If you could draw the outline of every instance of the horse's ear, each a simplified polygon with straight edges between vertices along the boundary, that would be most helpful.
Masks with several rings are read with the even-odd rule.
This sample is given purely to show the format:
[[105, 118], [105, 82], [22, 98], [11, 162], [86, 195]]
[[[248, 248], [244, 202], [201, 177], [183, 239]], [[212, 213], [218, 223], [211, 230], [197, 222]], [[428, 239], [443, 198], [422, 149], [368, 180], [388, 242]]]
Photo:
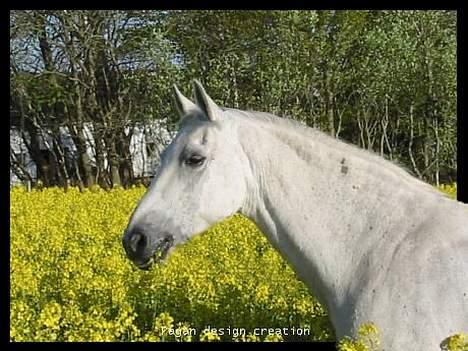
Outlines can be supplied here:
[[179, 115], [181, 118], [187, 114], [191, 111], [196, 110], [200, 110], [197, 105], [183, 95], [181, 93], [175, 84], [173, 86], [173, 94], [175, 106]]
[[209, 120], [214, 121], [218, 120], [222, 112], [221, 108], [219, 108], [217, 104], [209, 97], [202, 85], [198, 80], [194, 80], [194, 91], [195, 101], [199, 108], [205, 113]]

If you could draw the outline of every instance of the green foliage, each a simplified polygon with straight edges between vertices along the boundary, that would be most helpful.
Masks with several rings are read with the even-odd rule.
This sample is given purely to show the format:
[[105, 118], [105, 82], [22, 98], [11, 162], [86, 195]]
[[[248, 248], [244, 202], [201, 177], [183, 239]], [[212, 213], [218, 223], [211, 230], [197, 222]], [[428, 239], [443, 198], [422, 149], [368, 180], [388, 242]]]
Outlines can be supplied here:
[[[168, 12], [169, 35], [179, 46], [185, 65], [184, 86], [188, 87], [191, 78], [201, 78], [216, 101], [224, 105], [264, 111], [296, 119], [366, 148], [379, 152], [406, 165], [422, 178], [433, 183], [453, 181], [456, 169], [456, 18], [452, 11], [190, 11]], [[414, 164], [411, 159], [409, 148], [413, 154]]]

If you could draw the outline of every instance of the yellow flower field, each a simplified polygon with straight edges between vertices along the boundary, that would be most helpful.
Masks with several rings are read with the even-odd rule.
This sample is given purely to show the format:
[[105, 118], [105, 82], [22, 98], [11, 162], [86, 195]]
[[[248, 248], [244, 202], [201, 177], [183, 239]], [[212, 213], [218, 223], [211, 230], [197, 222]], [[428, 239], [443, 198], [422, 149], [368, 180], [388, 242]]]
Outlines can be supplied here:
[[[73, 188], [65, 192], [61, 189], [53, 188], [28, 192], [21, 188], [11, 189], [10, 308], [10, 340], [15, 341], [88, 341], [186, 340], [277, 340], [277, 335], [254, 335], [253, 330], [258, 327], [273, 328], [295, 327], [309, 329], [308, 337], [287, 336], [283, 339], [329, 340], [333, 337], [326, 314], [322, 308], [310, 295], [289, 267], [271, 247], [253, 223], [243, 217], [236, 215], [177, 249], [164, 266], [156, 266], [147, 272], [136, 269], [125, 256], [121, 243], [122, 234], [132, 210], [146, 189], [136, 187], [129, 190], [115, 189], [108, 192], [100, 189], [87, 190], [82, 193]], [[235, 328], [245, 328], [244, 335], [236, 335]]]

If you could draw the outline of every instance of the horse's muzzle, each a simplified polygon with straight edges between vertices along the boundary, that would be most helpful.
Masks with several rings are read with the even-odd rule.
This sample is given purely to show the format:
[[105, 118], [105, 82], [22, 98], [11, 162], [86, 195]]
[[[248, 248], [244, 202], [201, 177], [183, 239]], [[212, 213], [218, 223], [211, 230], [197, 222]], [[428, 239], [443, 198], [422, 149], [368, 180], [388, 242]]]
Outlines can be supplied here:
[[126, 234], [123, 239], [123, 245], [128, 258], [140, 269], [147, 270], [151, 267], [153, 263], [157, 263], [161, 261], [166, 257], [169, 250], [174, 245], [174, 236], [168, 233], [163, 233], [153, 236], [142, 231], [135, 231]]

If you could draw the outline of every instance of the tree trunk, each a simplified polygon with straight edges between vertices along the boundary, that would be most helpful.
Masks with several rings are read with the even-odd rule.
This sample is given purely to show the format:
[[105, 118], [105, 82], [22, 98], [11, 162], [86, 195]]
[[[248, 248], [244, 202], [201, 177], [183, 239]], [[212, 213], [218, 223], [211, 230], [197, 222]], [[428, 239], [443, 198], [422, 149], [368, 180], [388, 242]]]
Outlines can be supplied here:
[[111, 183], [112, 187], [122, 186], [119, 170], [120, 166], [119, 157], [117, 153], [116, 146], [116, 139], [115, 135], [110, 134], [106, 136], [106, 140], [108, 152], [108, 157], [110, 169]]
[[411, 162], [414, 170], [420, 179], [422, 178], [422, 175], [418, 168], [415, 160], [413, 155], [412, 148], [414, 137], [414, 120], [413, 115], [414, 111], [414, 107], [412, 104], [410, 107], [410, 139], [408, 145], [408, 151]]
[[327, 117], [329, 133], [331, 134], [334, 138], [336, 134], [334, 122], [334, 95], [333, 90], [331, 86], [331, 80], [330, 73], [327, 73], [326, 79], [327, 101]]

